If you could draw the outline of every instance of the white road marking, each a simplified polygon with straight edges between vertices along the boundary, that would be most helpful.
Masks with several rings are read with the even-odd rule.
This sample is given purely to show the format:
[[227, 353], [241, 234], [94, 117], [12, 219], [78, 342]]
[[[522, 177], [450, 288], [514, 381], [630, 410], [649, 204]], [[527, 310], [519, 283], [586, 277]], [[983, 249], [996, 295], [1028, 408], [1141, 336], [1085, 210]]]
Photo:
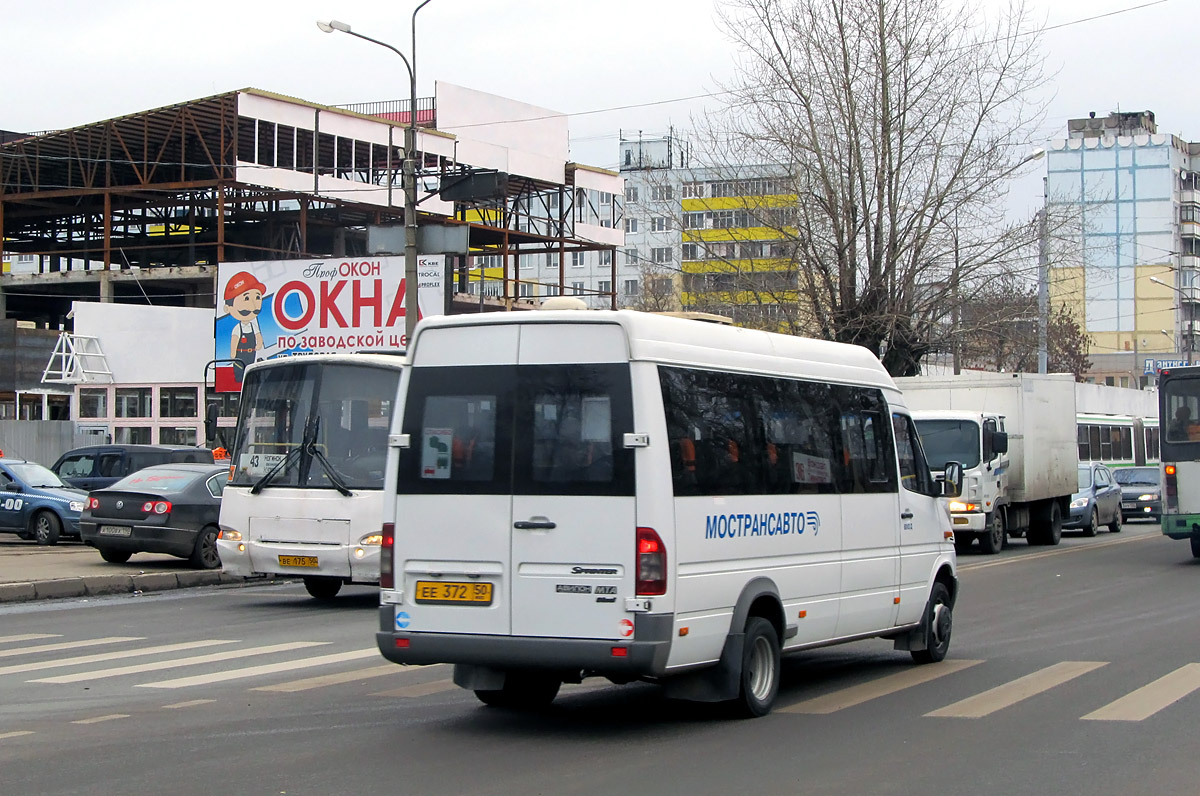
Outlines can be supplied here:
[[190, 707], [213, 703], [216, 700], [208, 699], [198, 699], [161, 706], [165, 709], [177, 709]]
[[20, 737], [35, 734], [33, 731], [12, 731], [10, 732], [0, 733], [0, 740], [11, 738]]
[[444, 679], [412, 685], [370, 694], [370, 696], [408, 698], [414, 698], [452, 690], [458, 688], [451, 679]]
[[230, 640], [204, 640], [141, 648], [130, 650], [74, 657], [49, 661], [18, 664], [0, 668], [0, 675], [95, 663], [104, 661], [159, 654], [233, 643], [238, 643]]
[[828, 714], [847, 708], [952, 674], [982, 663], [982, 660], [951, 659], [934, 665], [919, 666], [807, 700], [777, 710], [777, 712], [807, 714]]
[[1121, 538], [1051, 550], [1011, 557], [989, 562], [960, 564], [957, 571], [971, 571], [1017, 563], [1043, 558], [1085, 551], [1134, 542], [1157, 538], [1161, 538], [1161, 534], [1147, 533], [1142, 535], [1126, 536]]
[[22, 634], [20, 635], [0, 636], [0, 643], [8, 643], [51, 638], [62, 638], [61, 634]]
[[289, 682], [257, 687], [249, 690], [281, 692], [289, 693], [309, 690], [322, 687], [356, 681], [381, 676], [400, 673], [404, 670], [398, 665], [390, 664], [364, 669], [318, 676]]
[[169, 689], [189, 687], [282, 672], [371, 657], [379, 655], [378, 647], [370, 648], [303, 659], [240, 669], [217, 671], [201, 675], [151, 683], [140, 684], [136, 687]]
[[1085, 720], [1141, 721], [1166, 708], [1200, 688], [1200, 664], [1190, 663], [1082, 717]]
[[71, 723], [85, 725], [99, 723], [127, 718], [129, 718], [129, 714], [111, 714], [102, 716], [72, 721]]
[[213, 663], [247, 657], [325, 645], [330, 642], [290, 642], [275, 645], [223, 652], [165, 661], [161, 661], [103, 670], [99, 670], [32, 680], [27, 682], [46, 683], [71, 683], [127, 675], [200, 664]]
[[142, 637], [107, 637], [101, 638], [41, 645], [14, 649], [0, 650], [0, 658], [39, 653], [66, 650], [110, 644], [146, 640]]
[[924, 714], [931, 717], [979, 718], [1008, 707], [1104, 666], [1108, 662], [1066, 661], [1045, 668], [934, 711]]

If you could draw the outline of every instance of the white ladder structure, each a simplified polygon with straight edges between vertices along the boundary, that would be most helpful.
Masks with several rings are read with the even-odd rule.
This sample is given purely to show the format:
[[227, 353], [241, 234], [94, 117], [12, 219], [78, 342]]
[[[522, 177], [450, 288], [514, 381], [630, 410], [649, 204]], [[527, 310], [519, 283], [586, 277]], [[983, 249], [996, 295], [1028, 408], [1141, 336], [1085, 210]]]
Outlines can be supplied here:
[[97, 337], [63, 332], [60, 336], [42, 377], [43, 383], [113, 383], [113, 377]]

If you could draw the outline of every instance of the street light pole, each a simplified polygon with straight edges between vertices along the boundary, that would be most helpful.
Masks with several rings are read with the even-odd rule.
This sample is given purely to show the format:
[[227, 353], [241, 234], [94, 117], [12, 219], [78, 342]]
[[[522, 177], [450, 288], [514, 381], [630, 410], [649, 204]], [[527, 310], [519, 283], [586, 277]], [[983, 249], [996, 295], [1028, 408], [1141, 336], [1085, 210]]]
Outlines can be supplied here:
[[404, 159], [402, 165], [405, 223], [405, 332], [404, 343], [406, 350], [411, 341], [419, 318], [417, 248], [417, 238], [416, 143], [417, 119], [416, 96], [416, 35], [415, 26], [417, 13], [432, 0], [424, 0], [412, 11], [411, 26], [411, 60], [395, 47], [387, 43], [353, 31], [349, 24], [334, 20], [317, 22], [318, 28], [327, 33], [338, 31], [381, 46], [397, 54], [403, 61], [409, 76], [410, 94], [410, 106], [408, 124], [404, 130]]

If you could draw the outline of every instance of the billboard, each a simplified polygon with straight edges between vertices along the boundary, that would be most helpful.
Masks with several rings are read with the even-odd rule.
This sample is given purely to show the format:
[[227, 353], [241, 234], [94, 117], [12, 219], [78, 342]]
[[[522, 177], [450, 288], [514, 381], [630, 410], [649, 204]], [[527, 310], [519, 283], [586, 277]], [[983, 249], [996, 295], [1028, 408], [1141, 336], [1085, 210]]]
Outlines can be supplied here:
[[[216, 391], [239, 391], [243, 367], [256, 361], [295, 354], [397, 350], [406, 347], [406, 286], [404, 257], [390, 256], [220, 263], [218, 267], [214, 358], [217, 362], [215, 384]], [[420, 316], [444, 314], [444, 255], [423, 255], [418, 258], [418, 300]]]

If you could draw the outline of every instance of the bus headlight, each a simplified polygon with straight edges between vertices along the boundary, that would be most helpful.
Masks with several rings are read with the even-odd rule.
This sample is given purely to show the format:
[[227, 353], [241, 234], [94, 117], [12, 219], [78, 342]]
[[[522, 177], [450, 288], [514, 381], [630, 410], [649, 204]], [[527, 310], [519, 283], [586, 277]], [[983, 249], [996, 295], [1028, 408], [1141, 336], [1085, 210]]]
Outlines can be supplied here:
[[242, 541], [243, 537], [242, 533], [233, 529], [223, 528], [218, 532], [218, 539], [229, 541], [235, 541], [239, 542]]
[[358, 545], [369, 546], [380, 546], [382, 543], [383, 537], [382, 533], [375, 533], [363, 537], [359, 541]]

